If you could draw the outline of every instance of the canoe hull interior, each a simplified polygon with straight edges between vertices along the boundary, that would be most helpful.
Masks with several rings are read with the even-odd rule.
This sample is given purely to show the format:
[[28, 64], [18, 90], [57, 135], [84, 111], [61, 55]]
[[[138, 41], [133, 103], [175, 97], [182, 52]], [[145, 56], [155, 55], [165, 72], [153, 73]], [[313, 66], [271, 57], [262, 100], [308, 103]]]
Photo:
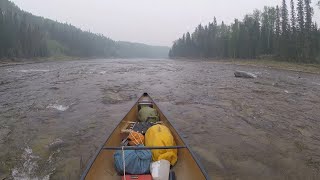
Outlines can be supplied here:
[[117, 180], [121, 179], [115, 170], [114, 166], [114, 162], [113, 155], [115, 152], [115, 150], [107, 150], [102, 147], [119, 147], [122, 139], [121, 134], [121, 130], [129, 123], [127, 122], [137, 121], [138, 113], [138, 106], [139, 102], [152, 102], [154, 108], [158, 110], [160, 116], [160, 120], [171, 130], [171, 132], [175, 139], [177, 146], [187, 146], [185, 148], [178, 149], [178, 162], [172, 169], [175, 173], [177, 179], [186, 180], [198, 180], [207, 179], [206, 174], [203, 169], [185, 143], [158, 107], [153, 101], [149, 95], [145, 93], [144, 95], [139, 98], [139, 99], [123, 119], [114, 130], [101, 148], [92, 161], [90, 162], [81, 179], [92, 180], [104, 180], [108, 179], [113, 180]]

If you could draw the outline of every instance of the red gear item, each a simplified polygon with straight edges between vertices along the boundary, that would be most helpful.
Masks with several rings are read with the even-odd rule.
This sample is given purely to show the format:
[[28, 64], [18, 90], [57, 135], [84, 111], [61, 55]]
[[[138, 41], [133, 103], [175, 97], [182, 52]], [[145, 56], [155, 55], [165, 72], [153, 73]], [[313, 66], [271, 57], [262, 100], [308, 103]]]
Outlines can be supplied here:
[[[126, 180], [152, 180], [152, 176], [150, 174], [148, 175], [126, 175]], [[122, 175], [122, 180], [124, 180], [124, 178]]]

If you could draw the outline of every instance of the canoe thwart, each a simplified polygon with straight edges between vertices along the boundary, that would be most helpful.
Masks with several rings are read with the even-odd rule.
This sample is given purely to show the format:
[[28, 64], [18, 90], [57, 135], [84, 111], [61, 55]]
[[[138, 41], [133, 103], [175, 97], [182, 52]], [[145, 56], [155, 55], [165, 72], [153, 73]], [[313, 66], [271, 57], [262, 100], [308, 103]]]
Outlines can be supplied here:
[[[126, 150], [138, 150], [153, 149], [180, 149], [187, 148], [187, 146], [156, 146], [152, 147], [138, 146], [123, 146], [123, 149]], [[104, 150], [122, 150], [122, 147], [103, 147]]]
[[145, 101], [147, 102], [139, 102], [138, 105], [145, 105], [151, 107], [153, 107], [153, 103], [151, 102]]

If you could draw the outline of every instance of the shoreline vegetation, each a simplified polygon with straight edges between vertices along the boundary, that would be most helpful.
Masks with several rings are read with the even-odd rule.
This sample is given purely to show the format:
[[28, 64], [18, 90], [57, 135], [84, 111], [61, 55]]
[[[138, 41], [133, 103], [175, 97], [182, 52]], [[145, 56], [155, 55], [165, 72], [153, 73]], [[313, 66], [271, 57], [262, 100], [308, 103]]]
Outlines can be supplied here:
[[30, 59], [40, 57], [46, 58], [63, 56], [72, 57], [90, 58], [94, 57], [105, 58], [167, 58], [170, 47], [150, 45], [140, 43], [121, 41], [116, 41], [109, 38], [104, 35], [86, 31], [67, 23], [62, 23], [38, 16], [32, 14], [22, 10], [12, 2], [8, 0], [0, 0], [0, 59], [4, 58], [9, 59], [13, 58], [22, 59]]
[[316, 74], [320, 74], [320, 64], [301, 63], [284, 61], [268, 60], [258, 60], [260, 59], [248, 60], [235, 59], [225, 62], [236, 65], [252, 66], [256, 67], [260, 67], [269, 68], [275, 69], [293, 71], [298, 72], [311, 73]]
[[235, 19], [231, 24], [225, 24], [223, 20], [220, 24], [214, 16], [213, 21], [205, 25], [199, 24], [193, 32], [186, 32], [178, 39], [174, 43], [169, 53], [170, 58], [182, 57], [198, 59], [200, 58], [231, 59], [256, 59], [261, 57], [282, 61], [305, 63], [320, 63], [320, 30], [313, 18], [313, 8], [310, 0], [282, 0], [281, 6], [271, 7], [266, 6], [261, 10], [255, 10], [251, 13], [244, 16], [243, 20]]
[[40, 63], [44, 62], [61, 61], [66, 61], [77, 60], [94, 59], [98, 59], [96, 58], [87, 58], [81, 57], [63, 56], [51, 56], [49, 57], [42, 57], [24, 58], [0, 58], [0, 67], [7, 66], [20, 65], [25, 64]]
[[[291, 71], [298, 72], [317, 74], [320, 74], [320, 64], [314, 63], [304, 63], [294, 62], [284, 61], [280, 61], [273, 59], [221, 59], [205, 58], [201, 58], [200, 62], [217, 63], [222, 64], [226, 64], [242, 66], [249, 66], [261, 68], [269, 68], [274, 69]], [[199, 59], [187, 58], [172, 58], [173, 60], [186, 61], [190, 61], [199, 62]]]

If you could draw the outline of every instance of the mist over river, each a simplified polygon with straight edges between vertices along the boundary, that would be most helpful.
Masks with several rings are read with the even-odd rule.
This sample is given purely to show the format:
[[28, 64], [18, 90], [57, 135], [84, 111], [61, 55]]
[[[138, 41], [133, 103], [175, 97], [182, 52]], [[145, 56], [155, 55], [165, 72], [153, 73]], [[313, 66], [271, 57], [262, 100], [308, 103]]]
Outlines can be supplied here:
[[[202, 162], [210, 177], [217, 179], [320, 179], [320, 74], [314, 74], [249, 66], [241, 66], [214, 61], [126, 59], [120, 60], [102, 60], [91, 60], [47, 62], [5, 66], [0, 66], [0, 179], [78, 179], [88, 161], [143, 92], [148, 92], [159, 105]], [[259, 75], [256, 79], [234, 78], [234, 70], [248, 71]]]

